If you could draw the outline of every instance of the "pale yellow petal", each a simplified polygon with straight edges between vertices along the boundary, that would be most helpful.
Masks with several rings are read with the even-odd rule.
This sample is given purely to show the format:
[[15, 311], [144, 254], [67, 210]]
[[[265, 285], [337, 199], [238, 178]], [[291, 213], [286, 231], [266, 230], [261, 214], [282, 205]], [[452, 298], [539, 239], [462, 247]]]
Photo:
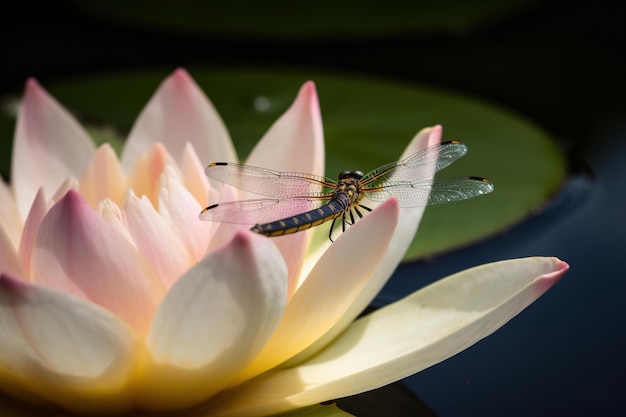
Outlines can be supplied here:
[[[424, 211], [424, 206], [415, 208], [401, 208], [398, 224], [388, 248], [371, 279], [339, 321], [324, 335], [305, 351], [293, 359], [294, 364], [315, 354], [338, 336], [371, 302], [380, 291], [401, 261], [416, 233]], [[427, 147], [435, 145], [441, 141], [441, 126], [436, 126], [432, 128], [425, 128], [416, 135], [404, 152], [401, 158], [405, 157]], [[317, 253], [308, 255], [314, 259], [321, 254]], [[434, 176], [434, 163], [431, 168]], [[372, 203], [370, 207], [376, 207]]]
[[167, 150], [161, 143], [156, 143], [150, 148], [149, 153], [140, 154], [135, 161], [128, 179], [128, 187], [139, 197], [146, 196], [152, 203], [154, 207], [158, 207], [158, 200], [159, 192], [162, 186], [161, 179], [164, 172], [167, 166], [176, 166]]
[[225, 394], [216, 401], [211, 415], [235, 417], [266, 415], [367, 391], [393, 382], [415, 373], [455, 355], [495, 331], [533, 302], [559, 280], [568, 269], [568, 264], [555, 258], [536, 257], [505, 261], [484, 265], [464, 271], [437, 282], [401, 300], [356, 321], [336, 340], [318, 355], [296, 367], [268, 373], [239, 388]]
[[367, 284], [386, 251], [398, 220], [398, 200], [390, 199], [362, 219], [340, 236], [320, 260], [304, 283], [290, 299], [282, 321], [276, 332], [262, 351], [242, 374], [237, 377], [233, 384], [246, 380], [278, 365], [302, 351], [327, 332], [345, 313]]

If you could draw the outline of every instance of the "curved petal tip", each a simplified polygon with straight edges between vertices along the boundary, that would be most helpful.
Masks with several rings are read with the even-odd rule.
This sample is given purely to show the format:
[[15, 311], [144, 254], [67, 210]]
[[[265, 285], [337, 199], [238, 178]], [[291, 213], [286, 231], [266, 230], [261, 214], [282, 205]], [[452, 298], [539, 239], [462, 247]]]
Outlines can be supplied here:
[[314, 81], [309, 80], [303, 84], [300, 90], [300, 94], [306, 95], [309, 100], [313, 100], [311, 99], [317, 100], [317, 95], [316, 86]]
[[43, 90], [43, 89], [37, 79], [33, 77], [30, 77], [26, 80], [25, 85], [25, 91], [27, 95], [30, 92], [34, 92], [39, 90]]
[[174, 70], [172, 75], [176, 77], [181, 79], [185, 78], [187, 79], [191, 79], [191, 77], [187, 70], [182, 67], [179, 67]]
[[536, 291], [538, 294], [542, 294], [554, 285], [563, 277], [570, 267], [568, 263], [559, 259], [560, 258], [552, 257], [553, 265], [553, 271], [540, 276], [537, 280]]

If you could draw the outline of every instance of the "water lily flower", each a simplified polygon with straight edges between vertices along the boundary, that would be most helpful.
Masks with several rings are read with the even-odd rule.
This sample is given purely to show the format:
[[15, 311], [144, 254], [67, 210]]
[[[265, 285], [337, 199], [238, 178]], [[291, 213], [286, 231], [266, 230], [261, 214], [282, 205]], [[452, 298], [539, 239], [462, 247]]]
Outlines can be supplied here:
[[[371, 390], [419, 371], [453, 355], [495, 331], [551, 287], [569, 267], [557, 258], [527, 258], [488, 264], [446, 278], [372, 314], [356, 319], [396, 268], [417, 229], [423, 209], [399, 209], [395, 199], [384, 202], [331, 243], [312, 248], [309, 231], [273, 239], [254, 234], [245, 227], [198, 221], [198, 214], [208, 203], [241, 197], [235, 189], [209, 182], [202, 169], [211, 161], [237, 161], [228, 133], [209, 100], [185, 70], [177, 70], [163, 82], [137, 119], [119, 159], [108, 143], [96, 148], [80, 124], [34, 80], [28, 80], [18, 116], [14, 142], [11, 185], [0, 182], [0, 410], [10, 415], [148, 415], [152, 412], [170, 412], [185, 416], [265, 416]], [[278, 170], [324, 174], [322, 124], [314, 83], [306, 82], [294, 102], [260, 141], [245, 162]], [[407, 147], [406, 155], [440, 141], [441, 126], [423, 129]]]

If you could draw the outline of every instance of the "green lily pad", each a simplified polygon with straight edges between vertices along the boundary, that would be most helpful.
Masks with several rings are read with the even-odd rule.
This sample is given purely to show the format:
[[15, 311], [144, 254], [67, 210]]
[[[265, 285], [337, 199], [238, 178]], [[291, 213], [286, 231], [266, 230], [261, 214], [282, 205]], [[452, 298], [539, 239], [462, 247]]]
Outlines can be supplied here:
[[[397, 159], [412, 137], [423, 127], [443, 124], [444, 140], [457, 139], [469, 147], [469, 154], [442, 172], [441, 176], [483, 176], [495, 183], [495, 191], [488, 195], [457, 203], [432, 207], [427, 209], [416, 238], [406, 255], [406, 259], [415, 259], [439, 253], [489, 237], [518, 223], [539, 207], [556, 192], [566, 176], [565, 161], [554, 141], [545, 131], [524, 118], [480, 100], [421, 86], [315, 73], [237, 70], [200, 70], [190, 69], [190, 73], [208, 95], [225, 121], [242, 160], [246, 157], [256, 142], [293, 101], [302, 82], [315, 80], [320, 100], [326, 139], [326, 174], [333, 179], [341, 170], [359, 169], [365, 172]], [[138, 114], [159, 84], [171, 71], [124, 74], [113, 74], [69, 80], [45, 87], [83, 121], [115, 127], [119, 132], [128, 132]]]
[[539, 2], [526, 0], [483, 0], [479, 2], [469, 2], [462, 0], [419, 1], [389, 0], [377, 2], [321, 0], [307, 3], [305, 8], [289, 0], [278, 0], [268, 3], [251, 0], [227, 1], [180, 0], [175, 3], [165, 0], [142, 0], [130, 2], [122, 0], [88, 1], [74, 1], [75, 6], [94, 16], [135, 27], [142, 26], [153, 27], [174, 32], [215, 35], [224, 35], [242, 38], [259, 37], [271, 38], [290, 37], [308, 38], [351, 37], [413, 33], [454, 32], [465, 32], [486, 23], [496, 21], [534, 6]]

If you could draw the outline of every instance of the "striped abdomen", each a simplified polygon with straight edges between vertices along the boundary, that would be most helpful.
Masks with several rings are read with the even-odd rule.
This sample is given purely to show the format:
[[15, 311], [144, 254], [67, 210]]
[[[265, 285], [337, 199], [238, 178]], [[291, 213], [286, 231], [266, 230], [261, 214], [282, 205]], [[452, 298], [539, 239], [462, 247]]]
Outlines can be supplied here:
[[350, 207], [350, 198], [344, 193], [339, 193], [327, 204], [319, 208], [287, 218], [264, 224], [257, 224], [250, 229], [255, 232], [267, 236], [272, 237], [295, 233], [304, 230], [317, 226], [328, 221], [333, 220], [342, 215]]

